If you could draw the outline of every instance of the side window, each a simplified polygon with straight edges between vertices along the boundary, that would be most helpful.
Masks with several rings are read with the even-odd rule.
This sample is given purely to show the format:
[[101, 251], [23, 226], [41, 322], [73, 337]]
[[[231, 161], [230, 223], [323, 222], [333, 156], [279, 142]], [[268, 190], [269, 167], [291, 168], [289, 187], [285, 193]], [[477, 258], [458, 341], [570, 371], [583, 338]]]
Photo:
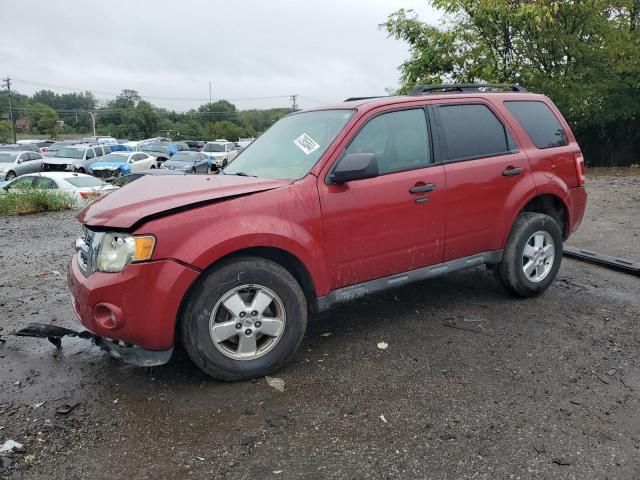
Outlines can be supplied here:
[[391, 112], [379, 115], [370, 120], [358, 133], [347, 148], [345, 153], [372, 153], [376, 156], [380, 174], [384, 173], [423, 167], [431, 162], [429, 140], [425, 113], [423, 109], [413, 109]]
[[94, 153], [92, 149], [87, 149], [86, 152], [86, 160], [94, 158]]
[[101, 146], [95, 146], [94, 149], [96, 157], [102, 156], [104, 154], [103, 151], [103, 147]]
[[104, 155], [109, 154], [107, 153], [111, 153], [111, 151], [112, 151], [110, 146], [106, 145], [103, 146]]
[[137, 161], [144, 160], [146, 157], [146, 155], [142, 154], [136, 154], [131, 158], [135, 161]]
[[43, 155], [38, 153], [32, 153], [31, 155], [31, 159], [34, 160], [41, 160], [43, 159]]
[[15, 188], [20, 189], [28, 188], [32, 187], [35, 176], [21, 176], [11, 183], [9, 188], [11, 189]]
[[58, 187], [54, 180], [44, 177], [36, 177], [34, 181], [34, 188], [45, 189], [57, 189]]
[[504, 104], [522, 126], [537, 148], [541, 149], [554, 147], [565, 146], [568, 144], [566, 133], [556, 117], [545, 103], [537, 101], [509, 101]]
[[448, 160], [451, 161], [498, 155], [516, 150], [516, 145], [508, 131], [500, 121], [487, 106], [478, 104], [457, 105], [439, 105], [438, 110], [444, 132]]

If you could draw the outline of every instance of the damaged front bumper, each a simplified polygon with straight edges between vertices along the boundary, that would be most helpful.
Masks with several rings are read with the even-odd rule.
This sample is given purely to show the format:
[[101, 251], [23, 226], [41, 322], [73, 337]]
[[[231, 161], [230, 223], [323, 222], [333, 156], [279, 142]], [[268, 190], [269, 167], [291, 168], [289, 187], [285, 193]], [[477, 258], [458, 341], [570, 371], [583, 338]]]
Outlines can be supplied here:
[[53, 325], [33, 323], [15, 333], [16, 336], [32, 337], [39, 338], [45, 338], [58, 348], [61, 348], [61, 344], [62, 338], [66, 336], [86, 339], [90, 340], [98, 347], [112, 356], [126, 363], [142, 367], [151, 367], [166, 364], [170, 359], [173, 352], [173, 348], [165, 350], [148, 350], [129, 344], [123, 342], [110, 340], [97, 336], [86, 330], [78, 332], [73, 330]]

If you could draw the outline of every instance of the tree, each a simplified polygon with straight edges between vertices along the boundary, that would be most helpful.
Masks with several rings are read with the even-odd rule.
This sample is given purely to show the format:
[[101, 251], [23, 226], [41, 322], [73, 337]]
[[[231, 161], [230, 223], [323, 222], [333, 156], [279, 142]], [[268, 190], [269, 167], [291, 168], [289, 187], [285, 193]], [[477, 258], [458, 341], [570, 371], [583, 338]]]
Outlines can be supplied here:
[[31, 121], [32, 119], [32, 126], [38, 133], [50, 135], [51, 139], [56, 139], [61, 130], [61, 127], [57, 112], [47, 105], [37, 103], [32, 106]]
[[578, 137], [590, 163], [629, 163], [635, 159], [633, 152], [640, 149], [640, 37], [636, 29], [638, 0], [572, 2], [553, 0], [433, 0], [432, 4], [446, 15], [447, 22], [443, 28], [424, 24], [412, 11], [400, 10], [392, 14], [383, 26], [391, 36], [407, 42], [410, 47], [410, 58], [401, 65], [401, 92], [405, 92], [418, 83], [469, 82], [498, 82], [519, 83], [531, 90], [549, 95], [564, 113]]
[[[238, 123], [238, 114], [235, 105], [226, 100], [218, 100], [218, 101], [202, 105], [198, 108], [198, 112], [205, 113], [210, 113], [211, 119], [214, 121], [220, 121], [224, 120], [235, 123]], [[209, 121], [209, 115], [200, 115], [201, 120], [203, 123]]]
[[0, 143], [7, 143], [13, 138], [12, 135], [12, 130], [10, 122], [8, 121], [2, 120], [4, 121], [0, 121]]

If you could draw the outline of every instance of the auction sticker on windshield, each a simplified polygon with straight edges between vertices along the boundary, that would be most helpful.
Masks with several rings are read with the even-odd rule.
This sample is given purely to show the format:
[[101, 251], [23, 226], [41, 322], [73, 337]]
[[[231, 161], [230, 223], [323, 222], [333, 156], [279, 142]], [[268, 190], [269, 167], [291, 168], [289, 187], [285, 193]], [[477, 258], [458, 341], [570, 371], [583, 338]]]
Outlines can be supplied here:
[[321, 147], [314, 139], [304, 132], [303, 134], [294, 140], [293, 143], [301, 149], [306, 155], [310, 154]]

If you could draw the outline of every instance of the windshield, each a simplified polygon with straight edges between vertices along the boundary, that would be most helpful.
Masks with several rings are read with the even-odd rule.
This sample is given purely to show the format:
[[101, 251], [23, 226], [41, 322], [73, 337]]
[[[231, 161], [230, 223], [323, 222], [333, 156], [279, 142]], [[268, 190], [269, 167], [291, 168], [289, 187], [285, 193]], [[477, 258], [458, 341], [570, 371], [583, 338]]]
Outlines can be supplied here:
[[61, 157], [77, 159], [83, 159], [85, 150], [85, 149], [64, 147], [60, 149], [56, 152], [55, 157]]
[[0, 163], [13, 163], [15, 160], [18, 154], [16, 153], [12, 153], [0, 152]]
[[170, 153], [170, 151], [168, 147], [163, 145], [155, 144], [151, 144], [149, 145], [144, 145], [140, 150], [140, 151], [147, 152], [155, 152]]
[[98, 187], [103, 186], [107, 184], [101, 180], [95, 177], [89, 176], [82, 176], [84, 177], [76, 176], [72, 177], [68, 177], [64, 178], [65, 181], [71, 184], [76, 187], [80, 188], [89, 187]]
[[171, 162], [172, 161], [194, 162], [195, 156], [187, 153], [176, 153], [178, 154], [174, 154], [171, 158]]
[[273, 179], [298, 179], [304, 177], [314, 166], [353, 114], [354, 110], [324, 110], [320, 111], [305, 112], [285, 117], [276, 123], [246, 149], [224, 170], [224, 174], [242, 174]]
[[57, 151], [69, 144], [67, 143], [63, 143], [61, 144], [59, 143], [55, 143], [49, 146], [49, 151]]
[[204, 147], [203, 151], [206, 152], [225, 152], [225, 144], [207, 143]]
[[111, 162], [122, 163], [126, 163], [127, 159], [128, 159], [128, 155], [123, 155], [110, 153], [100, 158], [100, 162]]

